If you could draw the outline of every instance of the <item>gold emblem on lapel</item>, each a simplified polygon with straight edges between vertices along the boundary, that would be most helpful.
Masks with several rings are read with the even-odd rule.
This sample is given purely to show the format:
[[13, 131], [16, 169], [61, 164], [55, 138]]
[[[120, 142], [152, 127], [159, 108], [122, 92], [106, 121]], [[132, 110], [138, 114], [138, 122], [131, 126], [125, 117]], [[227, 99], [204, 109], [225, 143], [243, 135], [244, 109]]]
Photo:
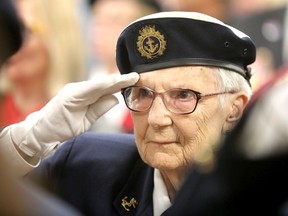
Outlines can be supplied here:
[[147, 58], [148, 59], [152, 59], [157, 57], [163, 55], [165, 50], [166, 50], [166, 45], [167, 43], [164, 36], [159, 31], [155, 29], [155, 26], [146, 26], [139, 30], [139, 34], [137, 42], [137, 48], [141, 55], [142, 56]]
[[122, 203], [121, 204], [126, 211], [130, 211], [132, 207], [135, 209], [137, 204], [138, 204], [137, 200], [134, 198], [132, 198], [128, 203], [127, 198], [129, 197], [125, 196], [122, 200]]

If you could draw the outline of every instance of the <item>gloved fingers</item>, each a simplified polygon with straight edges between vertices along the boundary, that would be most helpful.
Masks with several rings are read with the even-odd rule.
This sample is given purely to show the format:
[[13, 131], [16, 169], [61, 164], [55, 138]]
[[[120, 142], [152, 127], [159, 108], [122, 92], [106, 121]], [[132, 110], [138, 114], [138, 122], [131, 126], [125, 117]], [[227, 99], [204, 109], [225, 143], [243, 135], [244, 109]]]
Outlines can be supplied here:
[[131, 73], [119, 76], [117, 78], [114, 84], [112, 83], [111, 87], [110, 89], [106, 89], [108, 90], [107, 93], [112, 94], [113, 94], [120, 91], [123, 88], [133, 85], [138, 81], [140, 77], [138, 73], [134, 72]]
[[98, 98], [108, 94], [113, 94], [120, 91], [121, 89], [135, 84], [139, 79], [139, 75], [135, 72], [123, 75], [115, 75], [117, 74], [110, 75], [99, 80], [92, 80], [86, 81], [86, 85], [79, 89], [78, 94], [76, 97], [83, 98], [94, 97], [94, 98], [98, 96]]
[[46, 113], [50, 110], [54, 110], [57, 108], [59, 109], [65, 107], [84, 107], [94, 103], [102, 96], [111, 94], [115, 93], [128, 86], [135, 84], [138, 80], [140, 75], [135, 72], [123, 75], [118, 75], [114, 74], [103, 78], [104, 79], [91, 80], [67, 84], [54, 98], [52, 98], [48, 104], [42, 108], [41, 113]]
[[115, 75], [117, 74], [110, 75], [98, 80], [90, 80], [82, 82], [76, 83], [71, 83], [65, 86], [58, 98], [59, 102], [71, 107], [74, 106], [87, 106], [94, 103], [101, 97], [105, 95], [113, 94], [119, 91], [123, 88], [135, 84], [138, 80], [140, 75], [134, 72], [133, 73], [122, 75]]
[[113, 107], [119, 103], [117, 97], [116, 97], [113, 95], [107, 95], [102, 97], [99, 100], [93, 104], [90, 105], [87, 111], [86, 116], [85, 129], [85, 130], [89, 129], [94, 122], [100, 117]]

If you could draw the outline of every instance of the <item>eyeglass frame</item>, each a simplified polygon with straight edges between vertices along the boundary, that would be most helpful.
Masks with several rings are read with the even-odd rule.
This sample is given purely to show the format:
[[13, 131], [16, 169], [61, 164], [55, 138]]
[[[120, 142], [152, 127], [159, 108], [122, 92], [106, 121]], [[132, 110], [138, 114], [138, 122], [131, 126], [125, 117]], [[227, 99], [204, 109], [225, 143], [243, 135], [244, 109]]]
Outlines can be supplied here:
[[[167, 110], [174, 114], [183, 115], [191, 114], [192, 113], [196, 110], [199, 100], [203, 99], [202, 98], [219, 95], [224, 94], [233, 94], [237, 92], [234, 90], [218, 92], [214, 93], [210, 93], [204, 94], [197, 91], [191, 89], [173, 88], [163, 92], [156, 92], [156, 91], [145, 86], [140, 86], [134, 85], [132, 86], [131, 86], [124, 88], [121, 89], [121, 93], [124, 99], [124, 101], [128, 109], [135, 112], [146, 112], [150, 110], [154, 101], [157, 96], [160, 96], [164, 105]], [[177, 113], [170, 110], [169, 107], [168, 108], [164, 99], [164, 94], [173, 90], [188, 90], [192, 92], [196, 95], [196, 100], [194, 109], [191, 111], [183, 113]], [[142, 111], [136, 110], [133, 109], [129, 107], [125, 98], [125, 91], [130, 88], [134, 88], [132, 87], [138, 87], [143, 88], [153, 93], [153, 98], [151, 103], [147, 109]]]

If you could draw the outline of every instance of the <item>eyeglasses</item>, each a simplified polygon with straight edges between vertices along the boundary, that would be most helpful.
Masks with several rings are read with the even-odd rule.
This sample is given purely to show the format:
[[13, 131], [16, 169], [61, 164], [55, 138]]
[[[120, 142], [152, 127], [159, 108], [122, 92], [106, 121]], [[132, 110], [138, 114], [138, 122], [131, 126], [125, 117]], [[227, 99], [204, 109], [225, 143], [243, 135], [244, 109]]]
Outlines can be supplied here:
[[123, 96], [127, 107], [131, 110], [137, 112], [144, 112], [148, 111], [151, 107], [156, 96], [160, 96], [166, 108], [171, 112], [175, 114], [189, 114], [195, 111], [199, 100], [205, 97], [207, 97], [224, 94], [231, 94], [236, 92], [234, 91], [225, 91], [216, 93], [204, 94], [193, 90], [187, 89], [183, 89], [179, 88], [173, 89], [163, 92], [157, 92], [147, 87], [141, 86], [131, 86], [120, 90]]

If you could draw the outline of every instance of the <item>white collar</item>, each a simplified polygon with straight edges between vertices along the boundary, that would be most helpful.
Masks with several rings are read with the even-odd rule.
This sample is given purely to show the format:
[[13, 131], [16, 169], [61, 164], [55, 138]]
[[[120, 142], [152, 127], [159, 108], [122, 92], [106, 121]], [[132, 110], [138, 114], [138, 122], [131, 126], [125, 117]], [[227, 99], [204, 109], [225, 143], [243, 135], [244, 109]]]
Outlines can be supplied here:
[[153, 215], [155, 216], [159, 216], [166, 210], [171, 206], [171, 204], [167, 189], [164, 182], [160, 172], [158, 169], [154, 169], [154, 180], [153, 199]]

